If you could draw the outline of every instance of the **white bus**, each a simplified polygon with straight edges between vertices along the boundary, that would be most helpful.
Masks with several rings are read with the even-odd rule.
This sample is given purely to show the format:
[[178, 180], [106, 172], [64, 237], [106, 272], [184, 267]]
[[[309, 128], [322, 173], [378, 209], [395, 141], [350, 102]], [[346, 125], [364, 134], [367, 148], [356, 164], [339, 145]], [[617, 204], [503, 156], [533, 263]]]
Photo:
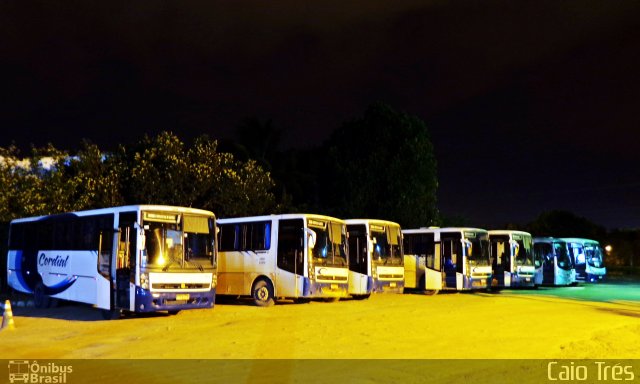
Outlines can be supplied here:
[[322, 298], [333, 300], [348, 296], [348, 277], [349, 273], [346, 226], [344, 221], [333, 217], [311, 214], [285, 214], [279, 215], [218, 219], [219, 245], [218, 295], [251, 296], [258, 307], [272, 305], [277, 298], [291, 298], [304, 303], [312, 298]]
[[360, 299], [369, 297], [372, 292], [379, 292], [402, 293], [404, 286], [404, 260], [402, 248], [402, 232], [399, 224], [391, 221], [368, 219], [346, 219], [348, 236], [349, 252], [349, 293], [352, 297]]
[[87, 303], [102, 309], [105, 318], [118, 318], [122, 311], [139, 312], [168, 311], [173, 314], [183, 309], [213, 307], [216, 281], [215, 218], [213, 212], [197, 209], [157, 205], [132, 205], [66, 213], [55, 215], [15, 219], [10, 224], [7, 267], [8, 285], [17, 291], [33, 294], [36, 307], [47, 307], [59, 299]]
[[585, 282], [597, 282], [602, 280], [606, 274], [606, 268], [604, 265], [603, 250], [598, 241], [590, 239], [580, 238], [563, 238], [567, 243], [570, 255], [574, 264], [576, 281]]
[[402, 230], [404, 241], [405, 281], [405, 289], [413, 289], [424, 290], [430, 293], [436, 293], [440, 290], [469, 290], [488, 289], [491, 283], [492, 271], [490, 260], [488, 232], [484, 229], [455, 227], [447, 228], [427, 228]]
[[534, 262], [533, 247], [532, 237], [530, 233], [522, 231], [510, 230], [491, 230], [488, 232], [491, 246], [492, 269], [493, 269], [492, 287], [498, 288], [521, 287], [534, 287], [536, 270]]
[[564, 286], [573, 284], [575, 280], [575, 272], [571, 258], [568, 252], [567, 243], [562, 239], [550, 237], [536, 237], [533, 239], [534, 253], [534, 257], [538, 260], [537, 264], [541, 264], [542, 268], [538, 269], [536, 273], [541, 274], [541, 285], [560, 285]]

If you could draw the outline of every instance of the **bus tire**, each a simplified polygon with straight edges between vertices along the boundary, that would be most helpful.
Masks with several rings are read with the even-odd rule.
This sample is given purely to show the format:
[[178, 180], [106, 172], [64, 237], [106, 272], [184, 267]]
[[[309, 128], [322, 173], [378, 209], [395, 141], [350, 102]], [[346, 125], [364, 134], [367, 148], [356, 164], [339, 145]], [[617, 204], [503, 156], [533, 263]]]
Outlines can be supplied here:
[[274, 297], [274, 293], [272, 285], [267, 281], [260, 279], [254, 283], [252, 291], [252, 295], [255, 305], [262, 307], [272, 306], [275, 302]]
[[435, 289], [431, 290], [424, 290], [424, 294], [428, 296], [433, 296], [439, 293], [439, 290]]
[[109, 310], [105, 309], [101, 309], [101, 314], [103, 319], [106, 320], [114, 320], [119, 319], [122, 313], [123, 312], [119, 309], [111, 309]]
[[356, 300], [364, 300], [369, 298], [371, 294], [363, 294], [361, 295], [352, 295], [353, 299]]
[[177, 315], [180, 311], [181, 310], [170, 310], [169, 309], [168, 314], [173, 315]]
[[311, 302], [311, 299], [306, 297], [299, 297], [294, 300], [294, 301], [299, 304], [306, 304]]
[[34, 298], [34, 306], [41, 309], [50, 307], [51, 300], [49, 296], [45, 294], [45, 288], [43, 282], [38, 282], [35, 287], [33, 292]]

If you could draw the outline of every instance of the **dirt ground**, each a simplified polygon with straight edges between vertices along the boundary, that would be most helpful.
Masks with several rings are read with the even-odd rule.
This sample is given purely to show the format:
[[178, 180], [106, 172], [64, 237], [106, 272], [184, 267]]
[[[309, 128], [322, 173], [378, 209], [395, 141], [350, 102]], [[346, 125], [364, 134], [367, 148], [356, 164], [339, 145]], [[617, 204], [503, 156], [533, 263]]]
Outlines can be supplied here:
[[102, 320], [99, 311], [89, 306], [67, 303], [56, 308], [42, 309], [13, 305], [15, 329], [0, 331], [0, 358], [5, 359], [450, 359], [529, 359], [580, 358], [640, 359], [640, 301], [592, 301], [504, 291], [497, 294], [483, 293], [454, 293], [429, 296], [418, 294], [380, 294], [363, 301], [345, 300], [336, 303], [314, 302], [306, 304], [283, 303], [267, 308], [258, 308], [247, 302], [218, 303], [213, 309], [183, 311], [174, 316], [162, 314], [135, 316], [113, 321]]

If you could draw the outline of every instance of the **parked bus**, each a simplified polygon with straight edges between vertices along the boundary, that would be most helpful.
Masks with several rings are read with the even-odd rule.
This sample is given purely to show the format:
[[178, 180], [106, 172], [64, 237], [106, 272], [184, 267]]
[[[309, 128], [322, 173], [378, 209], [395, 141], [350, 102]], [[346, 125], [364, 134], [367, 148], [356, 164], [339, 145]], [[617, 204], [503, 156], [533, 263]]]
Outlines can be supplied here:
[[581, 282], [597, 282], [602, 280], [606, 274], [606, 268], [604, 265], [603, 255], [604, 253], [598, 241], [589, 239], [579, 238], [563, 238], [567, 243], [570, 255], [574, 264], [576, 281]]
[[493, 270], [492, 287], [497, 288], [522, 287], [535, 287], [535, 275], [536, 269], [534, 263], [533, 246], [531, 233], [513, 230], [491, 230], [488, 232], [491, 246], [492, 270]]
[[251, 296], [258, 307], [272, 305], [277, 298], [292, 298], [302, 302], [315, 298], [323, 298], [333, 300], [348, 296], [348, 277], [349, 273], [346, 226], [344, 221], [326, 216], [310, 214], [285, 214], [277, 215], [219, 219], [219, 248], [218, 295]]
[[7, 270], [9, 286], [17, 291], [33, 294], [36, 307], [47, 307], [57, 299], [88, 303], [102, 309], [105, 318], [118, 318], [122, 311], [135, 312], [169, 311], [172, 315], [183, 309], [212, 307], [214, 303], [216, 275], [215, 217], [211, 211], [160, 205], [132, 205], [66, 213], [54, 215], [16, 219], [10, 223]]
[[575, 280], [575, 272], [571, 258], [568, 252], [567, 243], [562, 239], [550, 237], [535, 237], [533, 240], [534, 252], [535, 258], [541, 261], [542, 268], [537, 273], [541, 273], [541, 285], [571, 285]]
[[368, 298], [372, 292], [381, 292], [402, 293], [404, 286], [404, 261], [402, 249], [402, 232], [399, 224], [390, 221], [369, 219], [351, 219], [346, 220], [348, 236], [349, 252], [349, 294], [355, 298]]
[[405, 271], [405, 289], [413, 289], [424, 290], [430, 293], [436, 293], [440, 290], [468, 290], [489, 289], [491, 282], [492, 272], [489, 251], [489, 240], [488, 233], [485, 229], [451, 227], [449, 228], [426, 228], [402, 230], [403, 236]]

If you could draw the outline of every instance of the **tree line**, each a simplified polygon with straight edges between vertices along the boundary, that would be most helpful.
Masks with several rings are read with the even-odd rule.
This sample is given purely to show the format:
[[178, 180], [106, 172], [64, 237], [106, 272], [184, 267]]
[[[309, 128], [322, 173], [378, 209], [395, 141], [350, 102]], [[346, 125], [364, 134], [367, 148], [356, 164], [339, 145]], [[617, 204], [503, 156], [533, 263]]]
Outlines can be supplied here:
[[[107, 152], [86, 140], [75, 154], [56, 148], [51, 144], [22, 154], [17, 147], [0, 148], [0, 224], [16, 218], [131, 204], [163, 204], [195, 207], [213, 211], [219, 217], [227, 217], [296, 212], [318, 213], [344, 218], [369, 217], [397, 221], [404, 229], [433, 225], [475, 226], [466, 219], [441, 217], [437, 207], [437, 163], [427, 125], [420, 118], [396, 110], [381, 102], [367, 107], [363, 115], [345, 122], [320, 146], [305, 149], [295, 148], [284, 150], [279, 146], [283, 132], [269, 120], [249, 119], [238, 126], [235, 141], [224, 142], [202, 135], [188, 145], [172, 132], [162, 132], [153, 137], [146, 135], [134, 144], [119, 144], [116, 150]], [[619, 265], [639, 265], [640, 234], [633, 230], [609, 231], [569, 212], [550, 210], [526, 224], [506, 224], [504, 228], [525, 230], [537, 236], [586, 237], [613, 244], [615, 249], [609, 260]]]
[[[118, 144], [116, 151], [106, 152], [86, 139], [76, 153], [56, 148], [51, 144], [41, 148], [34, 148], [26, 155], [14, 146], [0, 149], [0, 221], [7, 222], [15, 218], [131, 204], [162, 204], [188, 206], [211, 210], [219, 217], [228, 217], [304, 211], [344, 217], [377, 217], [399, 222], [406, 227], [435, 224], [439, 220], [436, 205], [437, 174], [433, 148], [425, 123], [417, 117], [396, 111], [388, 105], [377, 103], [369, 107], [362, 116], [346, 122], [320, 147], [306, 150], [295, 149], [280, 150], [277, 146], [280, 131], [269, 122], [249, 120], [238, 128], [239, 138], [234, 143], [221, 145], [218, 140], [202, 135], [188, 145], [172, 132], [162, 132], [154, 137], [146, 135], [133, 145]], [[408, 180], [402, 176], [408, 169], [415, 176]]]

